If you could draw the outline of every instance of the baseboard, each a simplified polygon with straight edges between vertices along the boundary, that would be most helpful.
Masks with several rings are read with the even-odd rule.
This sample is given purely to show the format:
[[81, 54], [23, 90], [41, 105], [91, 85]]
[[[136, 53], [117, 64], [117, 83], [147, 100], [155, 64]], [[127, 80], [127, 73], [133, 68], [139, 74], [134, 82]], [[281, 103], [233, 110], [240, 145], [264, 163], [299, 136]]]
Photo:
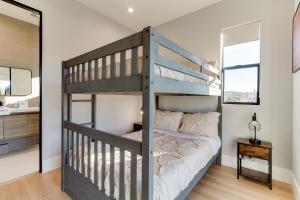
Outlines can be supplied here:
[[[292, 174], [291, 170], [274, 166], [273, 167], [273, 177], [271, 177], [275, 180], [276, 180], [287, 183], [292, 184]], [[264, 164], [247, 160], [244, 160], [242, 165], [248, 168], [253, 169], [258, 171], [267, 172], [268, 168], [267, 164]], [[236, 157], [227, 155], [222, 155], [222, 165], [234, 168], [237, 168], [237, 162]]]
[[295, 197], [295, 200], [300, 200], [300, 188], [295, 176], [293, 172], [292, 174], [292, 185]]
[[58, 156], [44, 160], [43, 161], [43, 166], [42, 164], [43, 168], [42, 171], [43, 173], [56, 169], [61, 167], [61, 156]]

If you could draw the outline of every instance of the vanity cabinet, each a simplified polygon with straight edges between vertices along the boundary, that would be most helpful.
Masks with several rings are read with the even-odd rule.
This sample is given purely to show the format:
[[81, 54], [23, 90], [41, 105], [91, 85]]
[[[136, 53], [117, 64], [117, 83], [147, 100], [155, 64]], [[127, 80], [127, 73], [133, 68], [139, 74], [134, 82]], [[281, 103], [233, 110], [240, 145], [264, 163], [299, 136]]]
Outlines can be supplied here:
[[0, 116], [0, 155], [11, 151], [23, 149], [33, 145], [38, 144], [39, 138], [39, 113], [35, 112], [31, 113], [20, 113]]
[[27, 114], [23, 115], [14, 115], [4, 116], [4, 137], [5, 139], [9, 139], [26, 136], [29, 134], [27, 130]]
[[31, 136], [38, 136], [39, 134], [39, 114], [37, 113], [28, 113], [26, 114], [21, 114], [4, 116], [4, 121], [2, 131], [3, 129], [3, 133], [4, 139], [10, 139], [22, 137]]
[[3, 116], [0, 116], [0, 140], [4, 138], [4, 134], [3, 125]]
[[39, 134], [39, 114], [28, 114], [28, 133], [31, 135], [38, 136]]

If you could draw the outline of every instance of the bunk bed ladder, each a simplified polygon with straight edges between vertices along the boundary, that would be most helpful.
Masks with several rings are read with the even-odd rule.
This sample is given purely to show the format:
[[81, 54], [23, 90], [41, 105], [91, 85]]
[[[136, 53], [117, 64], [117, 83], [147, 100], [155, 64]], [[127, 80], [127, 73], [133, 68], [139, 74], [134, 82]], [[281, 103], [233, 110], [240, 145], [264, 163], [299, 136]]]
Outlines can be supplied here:
[[89, 126], [92, 128], [95, 128], [96, 126], [96, 120], [95, 122], [96, 118], [96, 94], [92, 94], [90, 99], [72, 99], [71, 102], [74, 103], [89, 103], [90, 101], [91, 105], [91, 121], [89, 122], [80, 123], [80, 125]]
[[[90, 178], [91, 176], [91, 160], [90, 156], [91, 144], [93, 141], [95, 153], [97, 152], [98, 146], [98, 142], [88, 136], [85, 141], [84, 135], [81, 135], [81, 139], [79, 133], [69, 130], [64, 128], [64, 123], [62, 123], [62, 133], [63, 131], [62, 138], [62, 169], [61, 178], [62, 182], [61, 187], [62, 190], [67, 192], [69, 188], [69, 181], [63, 177], [68, 173], [67, 166], [69, 166], [79, 171], [80, 165], [80, 161], [79, 157], [84, 158], [84, 146], [79, 153], [80, 140], [81, 140], [81, 144], [87, 141], [88, 154], [87, 173], [87, 177]], [[89, 126], [92, 128], [96, 128], [96, 94], [91, 94], [91, 99], [72, 99], [72, 93], [66, 93], [65, 83], [69, 81], [67, 77], [70, 77], [70, 71], [65, 66], [65, 62], [62, 63], [63, 68], [62, 73], [62, 85], [63, 83], [62, 92], [62, 118], [63, 122], [72, 122], [72, 103], [81, 103], [90, 102], [91, 104], [90, 109], [91, 107], [91, 121], [86, 123], [82, 123], [79, 125]], [[98, 187], [98, 173], [94, 173], [94, 184]], [[81, 172], [85, 175], [85, 165], [86, 164], [82, 163], [81, 168]], [[95, 168], [98, 168], [98, 163], [94, 161]], [[76, 76], [73, 72], [71, 76]], [[72, 155], [68, 154], [72, 153]], [[76, 154], [76, 156], [73, 155]]]

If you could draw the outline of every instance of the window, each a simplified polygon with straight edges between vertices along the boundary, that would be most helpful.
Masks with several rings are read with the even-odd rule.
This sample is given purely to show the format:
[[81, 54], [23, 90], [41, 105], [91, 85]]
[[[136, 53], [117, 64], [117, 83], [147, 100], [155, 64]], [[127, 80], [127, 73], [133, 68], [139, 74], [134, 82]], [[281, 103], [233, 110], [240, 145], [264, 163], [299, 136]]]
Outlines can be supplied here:
[[229, 103], [233, 104], [237, 103], [242, 104], [259, 104], [258, 88], [259, 76], [259, 64], [255, 64], [251, 65], [248, 65], [231, 67], [227, 68], [224, 69], [224, 83], [223, 89], [224, 89], [223, 99], [224, 103]]
[[[243, 27], [238, 31], [236, 27], [233, 31], [228, 31], [221, 33], [227, 38], [223, 38], [223, 83], [223, 104], [248, 104], [259, 105], [260, 103], [259, 93], [260, 61], [260, 52], [259, 27], [259, 23], [251, 24], [251, 26]], [[253, 27], [258, 26], [255, 30], [258, 30], [253, 32]], [[238, 36], [236, 40], [234, 36]], [[248, 32], [252, 33], [247, 35]], [[241, 36], [245, 36], [244, 38]]]

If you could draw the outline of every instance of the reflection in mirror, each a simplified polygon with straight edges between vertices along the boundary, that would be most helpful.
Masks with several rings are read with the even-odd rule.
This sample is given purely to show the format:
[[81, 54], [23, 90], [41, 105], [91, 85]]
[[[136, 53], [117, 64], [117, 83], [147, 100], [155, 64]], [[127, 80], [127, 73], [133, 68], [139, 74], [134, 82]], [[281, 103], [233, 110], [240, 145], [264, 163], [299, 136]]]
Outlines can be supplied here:
[[0, 66], [11, 67], [11, 75], [10, 79], [4, 78], [0, 76], [1, 81], [0, 86], [0, 100], [3, 101], [6, 106], [11, 107], [18, 107], [20, 102], [27, 101], [24, 103], [30, 107], [39, 107], [39, 93], [33, 95], [32, 92], [39, 90], [39, 82], [33, 81], [34, 78], [39, 80], [40, 50], [40, 13], [34, 10], [22, 8], [8, 2], [0, 0], [0, 42], [1, 46], [0, 51]]
[[[6, 67], [0, 67], [0, 96], [24, 96], [31, 95], [32, 93], [32, 74], [31, 70], [25, 69]], [[37, 84], [39, 83], [34, 83]]]
[[10, 95], [10, 72], [9, 68], [5, 67], [0, 67], [0, 95]]
[[[41, 42], [42, 31], [41, 27], [42, 17], [41, 12], [35, 9], [11, 0], [0, 0], [0, 166], [8, 166], [1, 170], [0, 174], [1, 180], [6, 181], [16, 177], [10, 173], [12, 167], [21, 176], [43, 169], [40, 163], [42, 154], [41, 149], [41, 145], [38, 145], [41, 140], [41, 126], [40, 122], [41, 118], [40, 111], [40, 88], [41, 51], [42, 53]], [[22, 151], [28, 148], [29, 151]]]

